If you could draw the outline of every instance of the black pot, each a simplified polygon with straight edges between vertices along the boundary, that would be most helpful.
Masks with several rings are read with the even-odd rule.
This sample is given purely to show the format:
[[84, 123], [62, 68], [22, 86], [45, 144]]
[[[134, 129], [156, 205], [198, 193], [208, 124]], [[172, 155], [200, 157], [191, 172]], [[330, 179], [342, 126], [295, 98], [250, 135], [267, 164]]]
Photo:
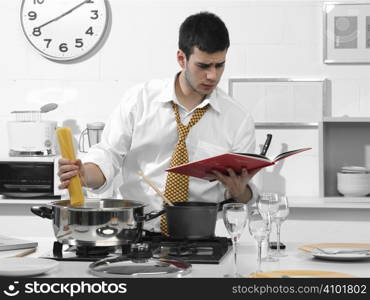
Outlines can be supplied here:
[[169, 236], [174, 239], [208, 239], [214, 237], [215, 228], [217, 217], [218, 207], [218, 203], [198, 202], [178, 202], [171, 206], [166, 206], [165, 209], [166, 212]]

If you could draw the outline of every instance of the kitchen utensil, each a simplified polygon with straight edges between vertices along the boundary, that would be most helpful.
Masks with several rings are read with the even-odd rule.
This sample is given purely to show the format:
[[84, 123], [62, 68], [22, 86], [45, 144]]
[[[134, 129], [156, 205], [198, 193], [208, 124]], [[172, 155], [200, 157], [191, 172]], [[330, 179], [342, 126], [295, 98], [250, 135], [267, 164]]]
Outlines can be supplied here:
[[59, 242], [63, 244], [87, 246], [113, 246], [129, 244], [133, 242], [137, 242], [141, 238], [142, 228], [144, 222], [155, 218], [165, 212], [154, 212], [144, 215], [144, 204], [137, 201], [114, 199], [89, 199], [87, 198], [82, 206], [76, 207], [71, 206], [70, 200], [63, 200], [52, 202], [47, 206], [34, 206], [30, 209], [33, 213], [43, 218], [47, 218], [52, 220], [54, 232], [55, 236]]
[[330, 248], [332, 247], [324, 248], [320, 248], [318, 247], [313, 250], [316, 251], [316, 250], [325, 254], [370, 254], [370, 250], [369, 248], [365, 249], [359, 248]]
[[311, 253], [314, 249], [319, 248], [357, 248], [370, 249], [370, 244], [366, 243], [317, 243], [315, 244], [310, 244], [301, 246], [297, 249], [304, 251], [305, 252]]
[[370, 259], [370, 253], [369, 251], [365, 252], [345, 252], [331, 253], [325, 252], [321, 250], [316, 249], [311, 252], [311, 255], [316, 258], [324, 260], [335, 261], [353, 261], [366, 260]]
[[[72, 137], [72, 133], [70, 128], [58, 128], [56, 132], [57, 134], [59, 144], [62, 156], [64, 158], [71, 160], [76, 160], [76, 158], [74, 150]], [[84, 203], [84, 197], [80, 177], [78, 176], [73, 176], [70, 180], [68, 187], [69, 194], [72, 206], [82, 206]]]
[[28, 249], [24, 251], [13, 256], [11, 257], [24, 257], [37, 251], [35, 250], [38, 248], [30, 248], [32, 249]]
[[270, 145], [272, 137], [272, 134], [267, 134], [267, 137], [262, 149], [261, 153], [259, 154], [265, 156]]
[[141, 170], [140, 172], [139, 170], [138, 175], [142, 177], [145, 182], [163, 199], [165, 203], [171, 206], [173, 206], [173, 203], [165, 197], [165, 196], [153, 182], [146, 176], [144, 174]]
[[152, 278], [175, 277], [181, 277], [191, 272], [191, 264], [175, 258], [156, 258], [152, 257], [152, 253], [147, 244], [134, 244], [130, 247], [135, 249], [128, 255], [124, 255], [119, 257], [104, 259], [90, 264], [89, 271], [93, 274], [100, 277], [112, 277], [135, 278], [143, 278], [148, 277]]
[[[297, 249], [304, 251], [317, 258], [328, 260], [339, 261], [354, 261], [361, 260], [370, 259], [370, 244], [348, 243], [321, 243], [317, 244], [311, 244], [302, 246]], [[354, 250], [358, 250], [359, 252], [352, 253], [350, 252]], [[350, 253], [340, 253], [341, 250], [345, 252], [349, 251]], [[324, 253], [322, 250], [326, 251], [328, 254]], [[362, 249], [365, 252], [361, 252]], [[321, 251], [317, 249], [318, 247]], [[329, 253], [332, 251], [334, 253]]]
[[29, 276], [38, 275], [46, 272], [58, 266], [60, 263], [54, 260], [36, 258], [24, 257], [18, 257], [14, 258], [8, 258], [0, 259], [0, 276]]
[[94, 122], [92, 123], [88, 123], [86, 129], [83, 130], [80, 136], [79, 141], [79, 151], [82, 152], [86, 153], [88, 151], [85, 147], [85, 138], [87, 135], [88, 145], [90, 147], [100, 142], [102, 133], [105, 126], [105, 123], [101, 122]]

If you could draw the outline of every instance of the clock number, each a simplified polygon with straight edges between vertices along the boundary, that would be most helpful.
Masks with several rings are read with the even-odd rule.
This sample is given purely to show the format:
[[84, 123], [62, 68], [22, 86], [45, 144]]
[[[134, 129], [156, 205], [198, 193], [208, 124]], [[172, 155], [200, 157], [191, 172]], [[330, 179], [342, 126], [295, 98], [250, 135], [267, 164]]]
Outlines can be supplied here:
[[33, 27], [33, 32], [31, 33], [35, 36], [40, 36], [41, 34], [41, 29], [39, 27], [35, 27], [34, 29]]
[[51, 44], [52, 39], [44, 39], [44, 40], [46, 43], [46, 48], [49, 48], [50, 42]]
[[79, 38], [75, 40], [75, 44], [76, 42], [75, 46], [76, 48], [80, 48], [83, 47], [83, 39]]
[[92, 19], [94, 19], [92, 20], [98, 19], [99, 15], [98, 14], [98, 10], [91, 10], [91, 13], [93, 13], [93, 16], [89, 17]]
[[44, 2], [44, 0], [33, 0], [34, 5], [39, 4], [43, 4]]
[[62, 43], [61, 45], [60, 43], [59, 50], [62, 52], [67, 52], [68, 50], [67, 44], [66, 43]]
[[28, 14], [29, 20], [33, 21], [34, 20], [37, 18], [37, 13], [33, 11], [32, 11], [28, 12]]
[[85, 34], [88, 34], [92, 36], [94, 33], [93, 32], [93, 28], [91, 27], [89, 27], [87, 31], [86, 30]]

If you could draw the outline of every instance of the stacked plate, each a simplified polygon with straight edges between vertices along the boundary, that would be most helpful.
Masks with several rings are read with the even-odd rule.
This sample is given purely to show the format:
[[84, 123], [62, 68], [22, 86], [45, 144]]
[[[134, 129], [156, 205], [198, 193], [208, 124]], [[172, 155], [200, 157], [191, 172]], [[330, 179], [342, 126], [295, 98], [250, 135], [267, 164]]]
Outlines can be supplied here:
[[347, 197], [363, 197], [370, 194], [370, 170], [364, 167], [358, 166], [346, 166], [341, 168], [341, 171], [337, 173], [337, 188], [339, 192], [343, 195]]
[[370, 244], [346, 243], [323, 243], [319, 244], [315, 244], [305, 245], [298, 248], [312, 255], [313, 257], [324, 260], [345, 261], [351, 261], [370, 260]]

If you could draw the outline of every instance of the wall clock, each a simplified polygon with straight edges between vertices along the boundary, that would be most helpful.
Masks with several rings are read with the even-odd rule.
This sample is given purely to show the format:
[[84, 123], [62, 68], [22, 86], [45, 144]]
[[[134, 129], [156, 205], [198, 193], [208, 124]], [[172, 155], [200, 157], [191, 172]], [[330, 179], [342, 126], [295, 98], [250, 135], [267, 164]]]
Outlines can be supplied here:
[[24, 33], [31, 45], [42, 55], [50, 59], [60, 61], [70, 61], [78, 59], [94, 51], [100, 44], [107, 30], [109, 15], [107, 4], [105, 0], [22, 0], [21, 13], [21, 22]]

